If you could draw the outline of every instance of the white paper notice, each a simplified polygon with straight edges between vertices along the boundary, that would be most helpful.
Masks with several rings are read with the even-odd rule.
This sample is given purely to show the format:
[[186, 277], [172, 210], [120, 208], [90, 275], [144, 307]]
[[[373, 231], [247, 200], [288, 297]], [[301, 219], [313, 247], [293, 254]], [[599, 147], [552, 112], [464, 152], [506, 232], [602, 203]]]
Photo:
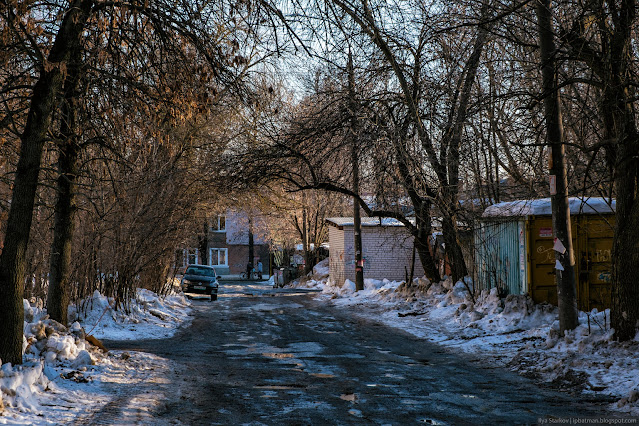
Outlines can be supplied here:
[[562, 254], [566, 253], [566, 249], [562, 242], [558, 238], [554, 238], [554, 244], [553, 249], [558, 252]]
[[556, 181], [557, 183], [556, 175], [550, 175], [549, 177], [550, 191], [550, 195], [555, 195], [557, 194], [557, 190]]
[[555, 269], [559, 270], [560, 271], [564, 271], [564, 268], [559, 261], [560, 260], [556, 260]]

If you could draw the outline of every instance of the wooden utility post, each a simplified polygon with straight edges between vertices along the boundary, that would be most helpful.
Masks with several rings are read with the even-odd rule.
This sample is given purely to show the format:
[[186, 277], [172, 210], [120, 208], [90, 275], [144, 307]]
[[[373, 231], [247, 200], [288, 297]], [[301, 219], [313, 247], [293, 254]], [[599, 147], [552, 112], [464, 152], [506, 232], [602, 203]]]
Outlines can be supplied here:
[[567, 194], [567, 182], [564, 137], [558, 85], [557, 84], [554, 35], [551, 20], [551, 0], [537, 0], [537, 10], [539, 38], [547, 139], [551, 149], [550, 163], [549, 165], [553, 231], [555, 239], [556, 271], [560, 329], [561, 335], [566, 330], [574, 330], [579, 324], [577, 307], [573, 249], [569, 206]]
[[[355, 83], [352, 59], [352, 55], [349, 49], [348, 64], [347, 68], [348, 74], [348, 84], [349, 98], [351, 118], [350, 122], [351, 126], [352, 148], [352, 167], [353, 193], [359, 196], [359, 180], [358, 147], [357, 115], [358, 107], [355, 95]], [[355, 264], [355, 277], [356, 291], [364, 290], [364, 281], [361, 227], [361, 219], [359, 202], [357, 198], [353, 197], [354, 238]]]
[[248, 221], [248, 256], [247, 275], [247, 279], [251, 279], [251, 270], [255, 267], [254, 258], [254, 245], [253, 222], [253, 218], [249, 212]]

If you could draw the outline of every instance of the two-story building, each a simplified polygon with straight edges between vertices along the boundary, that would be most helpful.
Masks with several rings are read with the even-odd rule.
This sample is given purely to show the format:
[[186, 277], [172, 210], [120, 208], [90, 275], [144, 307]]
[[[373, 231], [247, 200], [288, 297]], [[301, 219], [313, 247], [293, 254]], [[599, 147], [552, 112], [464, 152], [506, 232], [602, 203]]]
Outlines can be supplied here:
[[252, 240], [254, 265], [262, 261], [264, 274], [268, 276], [269, 268], [269, 253], [270, 241], [268, 229], [266, 222], [262, 216], [255, 214], [249, 216], [246, 212], [228, 209], [225, 214], [216, 216], [207, 220], [207, 236], [194, 237], [189, 243], [188, 247], [178, 250], [176, 256], [175, 266], [179, 268], [191, 264], [207, 264], [215, 267], [219, 275], [237, 275], [246, 270], [249, 259], [249, 248]]

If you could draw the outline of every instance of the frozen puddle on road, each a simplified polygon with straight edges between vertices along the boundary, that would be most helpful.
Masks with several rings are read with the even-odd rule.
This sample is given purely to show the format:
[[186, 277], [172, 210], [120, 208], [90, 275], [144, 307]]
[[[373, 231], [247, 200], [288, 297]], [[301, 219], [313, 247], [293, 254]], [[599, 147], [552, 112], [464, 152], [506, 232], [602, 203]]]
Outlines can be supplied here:
[[[280, 304], [256, 303], [256, 304], [238, 309], [238, 311], [251, 312], [251, 311], [270, 312], [276, 312], [283, 315], [285, 312], [282, 305]], [[286, 309], [296, 309], [303, 308], [303, 305], [293, 303], [285, 305]]]
[[[250, 344], [243, 347], [239, 344], [234, 344], [228, 349], [224, 350], [224, 353], [231, 357], [243, 358], [259, 354], [264, 357], [292, 368], [297, 371], [303, 372], [318, 378], [333, 378], [345, 373], [342, 369], [330, 363], [326, 363], [319, 360], [325, 360], [336, 357], [323, 354], [325, 347], [317, 342], [296, 342], [282, 348], [264, 344]], [[359, 358], [364, 356], [356, 354], [340, 355], [340, 358], [346, 356], [353, 358]]]

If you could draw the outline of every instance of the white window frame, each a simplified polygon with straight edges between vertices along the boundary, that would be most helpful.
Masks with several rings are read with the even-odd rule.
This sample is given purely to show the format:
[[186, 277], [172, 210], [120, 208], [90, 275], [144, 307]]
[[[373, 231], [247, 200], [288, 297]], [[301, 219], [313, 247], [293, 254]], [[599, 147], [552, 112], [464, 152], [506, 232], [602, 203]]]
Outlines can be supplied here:
[[[217, 225], [218, 226], [211, 226], [210, 228], [211, 232], [226, 232], [226, 216], [224, 215], [218, 215], [213, 219]], [[223, 222], [223, 227], [222, 225]]]
[[[209, 265], [212, 266], [228, 266], [228, 248], [216, 248], [214, 247], [209, 249]], [[217, 251], [217, 264], [214, 264], [213, 261], [214, 251]], [[224, 252], [224, 263], [220, 263], [220, 252]]]

